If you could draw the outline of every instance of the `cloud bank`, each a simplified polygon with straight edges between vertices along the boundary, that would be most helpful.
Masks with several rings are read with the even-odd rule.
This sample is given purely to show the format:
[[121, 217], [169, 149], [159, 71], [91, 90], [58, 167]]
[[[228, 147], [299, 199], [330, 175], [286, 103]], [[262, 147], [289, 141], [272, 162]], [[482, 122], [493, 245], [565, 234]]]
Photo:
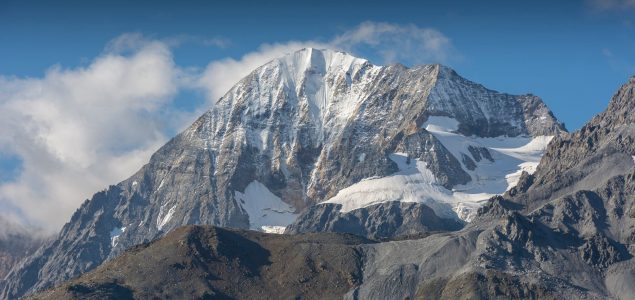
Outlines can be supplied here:
[[66, 69], [60, 66], [53, 66], [40, 78], [18, 78], [0, 75], [0, 153], [19, 157], [22, 163], [18, 177], [11, 181], [0, 183], [0, 214], [45, 226], [50, 231], [58, 230], [83, 201], [94, 193], [131, 175], [147, 162], [151, 154], [168, 140], [168, 133], [181, 129], [194, 119], [192, 115], [179, 111], [174, 105], [176, 94], [185, 89], [202, 89], [210, 100], [195, 111], [199, 112], [207, 109], [238, 81], [259, 66], [275, 58], [305, 47], [332, 48], [363, 56], [371, 54], [380, 59], [380, 64], [402, 61], [417, 63], [445, 62], [457, 56], [450, 40], [440, 32], [433, 29], [382, 23], [365, 22], [326, 41], [293, 41], [263, 45], [237, 59], [229, 58], [213, 61], [200, 71], [187, 70], [176, 65], [170, 47], [196, 39], [217, 47], [228, 47], [230, 42], [223, 39], [203, 40], [185, 35], [163, 40], [150, 40], [139, 34], [125, 34], [107, 44], [103, 53], [85, 67]]
[[179, 70], [174, 64], [169, 50], [163, 43], [138, 41], [137, 45], [126, 45], [132, 54], [126, 56], [115, 51], [106, 52], [85, 68], [67, 69], [57, 66], [48, 70], [43, 78], [22, 78], [0, 77], [0, 150], [19, 156], [22, 161], [21, 172], [17, 180], [0, 185], [0, 199], [7, 206], [17, 207], [27, 218], [56, 229], [65, 221], [81, 202], [95, 192], [133, 173], [146, 161], [150, 154], [166, 141], [164, 134], [166, 108], [178, 90]]

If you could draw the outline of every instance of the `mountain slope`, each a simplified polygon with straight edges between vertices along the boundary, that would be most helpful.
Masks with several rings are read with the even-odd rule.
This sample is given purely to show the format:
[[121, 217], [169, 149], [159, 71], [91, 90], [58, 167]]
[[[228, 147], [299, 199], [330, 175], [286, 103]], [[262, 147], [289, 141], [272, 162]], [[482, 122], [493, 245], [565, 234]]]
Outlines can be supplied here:
[[[257, 290], [269, 295], [293, 285], [292, 293], [283, 297], [317, 298], [312, 287], [315, 283], [325, 295], [350, 299], [629, 299], [635, 298], [635, 185], [635, 109], [635, 77], [615, 94], [607, 110], [573, 134], [556, 137], [534, 174], [523, 174], [519, 184], [503, 196], [496, 196], [480, 209], [474, 220], [458, 231], [432, 234], [407, 240], [372, 243], [353, 236], [322, 233], [291, 235], [270, 235], [262, 233], [233, 231], [237, 235], [259, 245], [269, 245], [284, 241], [321, 241], [308, 247], [296, 245], [288, 250], [286, 257], [310, 255], [325, 258], [324, 268], [311, 269], [310, 277], [303, 271], [306, 263], [293, 262], [299, 268], [275, 273], [285, 263], [272, 259], [270, 265], [262, 265], [245, 280], [260, 281], [262, 273], [282, 280], [275, 282], [283, 287], [245, 285], [224, 295], [241, 299], [251, 297]], [[63, 296], [79, 298], [108, 292], [109, 284], [124, 288], [132, 295], [142, 297], [143, 290], [152, 290], [160, 281], [149, 280], [140, 286], [128, 272], [120, 276], [114, 271], [137, 266], [126, 262], [129, 256], [144, 257], [144, 249], [129, 252], [91, 273], [38, 296], [47, 299]], [[225, 293], [222, 288], [232, 277], [213, 268], [207, 274], [214, 277], [206, 281], [211, 291]], [[322, 286], [316, 283], [341, 279], [342, 269], [354, 279], [345, 283], [346, 292], [337, 284]], [[144, 273], [161, 270], [166, 266], [160, 264], [141, 264]], [[177, 244], [173, 238], [166, 238], [149, 246], [158, 245], [154, 252], [161, 253], [163, 248], [159, 243]], [[181, 291], [195, 279], [183, 278], [174, 290]], [[235, 242], [225, 253], [243, 249], [246, 242]], [[297, 289], [296, 278], [308, 278], [306, 289]], [[231, 256], [220, 254], [216, 259], [223, 262], [231, 260]], [[342, 268], [334, 268], [328, 263], [332, 261]], [[333, 248], [333, 238], [341, 245]], [[348, 264], [337, 264], [342, 258]], [[269, 257], [277, 257], [272, 250]]]
[[355, 246], [369, 241], [356, 237], [330, 234], [295, 236], [265, 234], [253, 231], [235, 230], [201, 226], [185, 226], [175, 230], [162, 239], [152, 243], [135, 247], [116, 259], [103, 265], [81, 278], [55, 290], [33, 297], [37, 299], [84, 299], [92, 297], [118, 299], [148, 299], [152, 298], [207, 299], [295, 299], [300, 295], [311, 298], [333, 299], [344, 294], [361, 280], [360, 258]]
[[[442, 223], [451, 225], [466, 219], [491, 195], [505, 192], [515, 181], [526, 163], [535, 164], [548, 137], [560, 134], [564, 129], [540, 99], [534, 96], [515, 96], [496, 92], [462, 78], [449, 68], [437, 64], [409, 68], [399, 65], [380, 67], [345, 53], [327, 50], [304, 49], [265, 64], [241, 80], [207, 112], [153, 155], [148, 164], [130, 178], [97, 194], [83, 204], [64, 227], [57, 238], [11, 272], [2, 295], [10, 299], [46, 287], [91, 270], [131, 246], [158, 238], [173, 229], [186, 224], [204, 224], [280, 232], [304, 210], [324, 201], [336, 202], [350, 210], [361, 209], [383, 202], [402, 201], [418, 202], [421, 214], [432, 210]], [[344, 189], [354, 190], [369, 180], [382, 180], [382, 186], [387, 188], [382, 198], [356, 205], [353, 196], [338, 198]], [[413, 215], [414, 222], [401, 223], [411, 227], [391, 231], [408, 233], [414, 228], [431, 228], [426, 219]], [[410, 183], [409, 195], [394, 194], [399, 188], [391, 180]], [[535, 143], [539, 145], [534, 153], [519, 151]], [[435, 192], [434, 196], [419, 197], [423, 192]], [[365, 227], [371, 237], [375, 229]]]

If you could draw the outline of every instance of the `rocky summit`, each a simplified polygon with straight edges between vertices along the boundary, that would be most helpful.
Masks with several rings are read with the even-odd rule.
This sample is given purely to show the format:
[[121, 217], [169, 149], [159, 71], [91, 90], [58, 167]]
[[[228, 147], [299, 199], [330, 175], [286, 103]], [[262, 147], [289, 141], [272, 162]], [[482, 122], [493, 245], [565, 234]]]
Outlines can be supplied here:
[[[374, 240], [404, 239], [436, 232], [462, 231], [431, 236], [422, 240], [364, 246], [354, 249], [365, 256], [363, 274], [332, 293], [353, 289], [351, 297], [378, 296], [390, 290], [370, 281], [394, 278], [402, 283], [404, 296], [428, 289], [440, 291], [462, 275], [468, 280], [496, 280], [514, 283], [525, 279], [504, 273], [489, 273], [467, 268], [479, 263], [474, 260], [492, 251], [477, 240], [482, 232], [493, 235], [500, 230], [491, 221], [486, 227], [476, 213], [491, 197], [507, 193], [508, 201], [526, 209], [508, 215], [509, 226], [516, 228], [527, 222], [521, 213], [528, 213], [553, 197], [573, 191], [581, 173], [565, 175], [549, 195], [535, 184], [548, 182], [572, 166], [562, 165], [540, 168], [532, 175], [550, 141], [546, 163], [557, 159], [557, 144], [578, 149], [541, 99], [532, 95], [510, 95], [491, 90], [463, 78], [450, 68], [440, 65], [426, 65], [409, 68], [400, 65], [380, 66], [342, 52], [307, 48], [292, 53], [261, 66], [242, 79], [193, 124], [156, 152], [147, 164], [131, 177], [96, 194], [78, 209], [56, 238], [11, 270], [1, 296], [11, 299], [50, 287], [94, 269], [131, 247], [152, 241], [183, 225], [200, 224], [273, 232], [301, 233], [327, 231], [352, 233]], [[422, 279], [429, 275], [425, 262], [446, 246], [454, 248], [443, 255], [457, 254], [455, 265], [439, 260], [448, 267], [434, 272], [439, 280], [416, 289]], [[382, 262], [394, 246], [420, 242], [425, 255], [413, 254], [385, 261], [403, 269], [382, 269]], [[588, 247], [592, 257], [596, 248], [616, 240], [601, 235]], [[618, 246], [609, 262], [625, 259], [625, 250]], [[502, 203], [484, 208], [505, 215]], [[450, 271], [450, 265], [472, 271], [458, 274]], [[502, 236], [494, 248], [509, 249]], [[613, 156], [624, 170], [624, 156]], [[575, 154], [569, 154], [573, 163], [584, 162]], [[266, 239], [295, 239], [286, 236], [272, 237]], [[599, 140], [586, 147], [600, 147]], [[600, 296], [607, 290], [594, 289]], [[597, 178], [588, 173], [587, 179]]]
[[[635, 299], [635, 134], [635, 77], [616, 93], [606, 110], [576, 132], [555, 137], [534, 173], [523, 172], [517, 185], [501, 196], [492, 197], [461, 230], [423, 234], [379, 242], [355, 235], [336, 233], [306, 233], [291, 235], [278, 235], [248, 231], [196, 226], [177, 229], [163, 239], [136, 247], [93, 271], [47, 292], [35, 295], [35, 299], [84, 298], [88, 297], [133, 298], [174, 297], [316, 299]], [[375, 212], [390, 210], [388, 222], [397, 219], [410, 220], [398, 214], [420, 208], [387, 203], [369, 208], [369, 213], [351, 213], [345, 220], [356, 218], [362, 223], [376, 224]], [[316, 214], [331, 216], [335, 205], [327, 203]], [[329, 221], [324, 228], [330, 229], [352, 223]], [[439, 219], [431, 218], [434, 225]]]

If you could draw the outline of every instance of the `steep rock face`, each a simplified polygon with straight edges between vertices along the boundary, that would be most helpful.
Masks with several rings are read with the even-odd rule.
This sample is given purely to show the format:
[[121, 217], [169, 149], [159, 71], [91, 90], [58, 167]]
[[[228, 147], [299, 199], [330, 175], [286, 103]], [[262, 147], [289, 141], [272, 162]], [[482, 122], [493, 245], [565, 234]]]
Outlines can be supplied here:
[[[532, 143], [534, 137], [559, 134], [563, 129], [539, 98], [532, 96], [514, 96], [496, 92], [463, 79], [447, 67], [432, 65], [409, 68], [399, 65], [380, 67], [345, 53], [326, 50], [304, 49], [261, 66], [239, 82], [207, 112], [153, 155], [148, 164], [130, 178], [97, 194], [83, 204], [64, 227], [58, 237], [12, 271], [2, 295], [11, 298], [44, 288], [88, 271], [132, 246], [161, 236], [173, 229], [186, 224], [208, 224], [230, 227], [277, 231], [292, 222], [302, 210], [334, 197], [342, 190], [351, 186], [353, 193], [363, 179], [382, 179], [399, 172], [397, 179], [410, 182], [411, 195], [394, 195], [395, 186], [384, 197], [358, 207], [349, 201], [343, 205], [350, 209], [357, 209], [380, 202], [405, 200], [425, 203], [437, 216], [453, 219], [466, 216], [491, 194], [503, 193], [510, 184], [506, 180], [508, 173], [488, 169], [490, 160], [473, 161], [469, 150], [447, 148], [459, 139], [467, 138], [483, 156], [490, 157], [520, 171], [524, 162], [537, 163], [541, 148], [528, 159], [512, 150]], [[455, 201], [453, 188], [465, 185], [481, 186], [482, 174], [495, 174], [495, 189], [461, 192], [466, 201]], [[509, 151], [495, 152], [497, 138], [502, 135], [516, 138]], [[438, 197], [420, 197], [419, 181], [437, 191]], [[454, 122], [456, 126], [439, 131], [438, 120]]]
[[497, 92], [487, 89], [481, 85], [469, 81], [461, 77], [453, 70], [446, 68], [441, 68], [438, 73], [436, 84], [431, 93], [428, 100], [428, 111], [429, 115], [451, 116], [459, 121], [458, 132], [467, 135], [475, 135], [485, 137], [531, 135], [531, 136], [552, 135], [562, 130], [562, 124], [557, 121], [544, 103], [537, 97], [532, 95], [516, 96]]
[[576, 133], [559, 135], [548, 147], [541, 165], [532, 176], [526, 176], [518, 183], [523, 189], [513, 189], [509, 192], [513, 201], [527, 205], [527, 210], [533, 209], [557, 197], [582, 189], [594, 189], [602, 185], [608, 180], [615, 176], [629, 174], [634, 164], [635, 146], [635, 118], [633, 112], [635, 105], [633, 98], [635, 86], [635, 79], [631, 78], [627, 84], [623, 85], [613, 97], [606, 111], [596, 116]]
[[[564, 277], [575, 279], [574, 283], [581, 286], [592, 286], [615, 298], [630, 299], [635, 296], [633, 281], [635, 272], [635, 204], [635, 125], [635, 78], [631, 78], [612, 98], [606, 111], [598, 115], [577, 132], [557, 137], [549, 147], [534, 175], [523, 175], [517, 187], [510, 190], [504, 197], [516, 205], [514, 209], [529, 219], [535, 232], [545, 232], [545, 229], [557, 234], [555, 239], [533, 238], [555, 249], [560, 248], [566, 263], [550, 270], [541, 266], [541, 270], [556, 274], [561, 271]], [[541, 261], [550, 260], [544, 249], [533, 254]], [[574, 274], [591, 265], [591, 270], [585, 272], [585, 279]]]

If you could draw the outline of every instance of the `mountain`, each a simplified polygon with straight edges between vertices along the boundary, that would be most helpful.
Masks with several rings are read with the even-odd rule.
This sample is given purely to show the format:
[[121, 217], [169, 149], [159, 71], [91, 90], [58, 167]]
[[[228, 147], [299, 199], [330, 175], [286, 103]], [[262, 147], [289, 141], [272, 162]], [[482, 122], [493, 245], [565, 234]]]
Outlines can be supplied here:
[[[534, 174], [523, 173], [517, 185], [501, 196], [495, 196], [480, 208], [472, 221], [459, 231], [426, 234], [408, 239], [379, 242], [370, 241], [354, 235], [330, 233], [309, 233], [293, 235], [274, 235], [251, 231], [227, 230], [210, 227], [184, 227], [155, 242], [135, 248], [90, 273], [35, 297], [45, 299], [61, 297], [82, 298], [97, 295], [110, 295], [119, 291], [131, 297], [144, 298], [171, 292], [178, 295], [247, 299], [259, 295], [276, 298], [418, 299], [635, 299], [635, 76], [614, 95], [607, 110], [594, 118], [579, 131], [554, 137]], [[161, 274], [150, 279], [143, 274]], [[171, 289], [160, 290], [169, 283]]]
[[[524, 171], [533, 172], [549, 140], [565, 131], [540, 98], [532, 95], [515, 96], [497, 92], [467, 80], [445, 66], [427, 65], [408, 68], [401, 65], [379, 66], [342, 52], [309, 48], [295, 52], [261, 66], [237, 83], [206, 113], [155, 153], [147, 164], [129, 178], [98, 193], [82, 204], [56, 238], [10, 272], [2, 297], [12, 298], [45, 288], [91, 270], [130, 247], [153, 240], [182, 225], [203, 224], [281, 233], [290, 224], [289, 232], [318, 231], [331, 228], [353, 228], [352, 232], [379, 239], [410, 235], [414, 232], [456, 230], [472, 219], [477, 209], [491, 196], [504, 193], [514, 185]], [[349, 221], [344, 226], [328, 221], [335, 219]]]

